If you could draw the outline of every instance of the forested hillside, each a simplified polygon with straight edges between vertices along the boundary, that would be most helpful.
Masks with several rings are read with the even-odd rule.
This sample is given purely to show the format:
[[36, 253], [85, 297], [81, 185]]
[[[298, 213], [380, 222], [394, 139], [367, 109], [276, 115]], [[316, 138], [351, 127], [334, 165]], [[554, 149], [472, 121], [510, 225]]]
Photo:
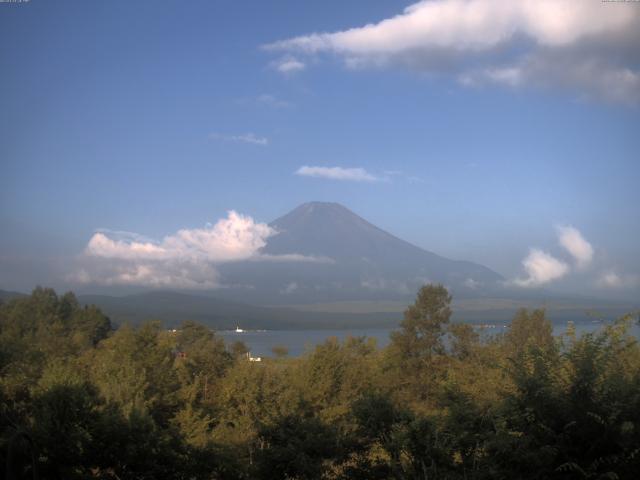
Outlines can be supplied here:
[[627, 316], [596, 333], [577, 338], [572, 331], [555, 338], [544, 311], [519, 311], [507, 334], [482, 342], [471, 325], [449, 322], [451, 297], [442, 286], [424, 286], [386, 349], [365, 338], [330, 339], [300, 358], [288, 358], [284, 349], [263, 362], [249, 362], [243, 344], [227, 345], [209, 329], [190, 321], [174, 332], [153, 321], [134, 328], [126, 325], [114, 330], [109, 319], [96, 307], [82, 307], [71, 292], [58, 297], [54, 290], [38, 288], [28, 297], [9, 300], [0, 305], [0, 463], [6, 478], [79, 479], [517, 479], [637, 478], [640, 467], [640, 345], [627, 331], [634, 318]]

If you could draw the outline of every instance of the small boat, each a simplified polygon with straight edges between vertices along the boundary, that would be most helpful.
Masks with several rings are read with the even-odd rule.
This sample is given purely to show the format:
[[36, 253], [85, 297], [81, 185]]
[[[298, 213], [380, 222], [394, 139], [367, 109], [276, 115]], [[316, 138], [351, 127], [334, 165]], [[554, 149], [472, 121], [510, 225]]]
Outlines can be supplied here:
[[244, 331], [245, 330], [241, 329], [238, 325], [235, 330], [236, 333], [243, 333]]

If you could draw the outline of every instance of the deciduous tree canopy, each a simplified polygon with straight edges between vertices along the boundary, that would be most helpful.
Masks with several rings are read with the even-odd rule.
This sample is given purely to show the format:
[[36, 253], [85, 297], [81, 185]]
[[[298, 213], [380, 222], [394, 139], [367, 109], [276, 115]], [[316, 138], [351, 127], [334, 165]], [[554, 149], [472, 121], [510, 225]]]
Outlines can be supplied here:
[[114, 329], [107, 317], [94, 307], [80, 306], [72, 292], [59, 296], [50, 289], [37, 288], [30, 296], [0, 305], [0, 465], [5, 478], [82, 479], [193, 479], [529, 479], [636, 478], [640, 469], [640, 346], [629, 330], [632, 319], [627, 316], [591, 334], [554, 337], [544, 310], [518, 311], [507, 334], [482, 340], [473, 326], [451, 322], [450, 295], [442, 285], [428, 285], [422, 288], [385, 350], [366, 338], [329, 339], [299, 358], [287, 357], [285, 347], [274, 349], [274, 358], [248, 362], [245, 345], [226, 345], [213, 331], [189, 321], [175, 331], [164, 330], [157, 321]]

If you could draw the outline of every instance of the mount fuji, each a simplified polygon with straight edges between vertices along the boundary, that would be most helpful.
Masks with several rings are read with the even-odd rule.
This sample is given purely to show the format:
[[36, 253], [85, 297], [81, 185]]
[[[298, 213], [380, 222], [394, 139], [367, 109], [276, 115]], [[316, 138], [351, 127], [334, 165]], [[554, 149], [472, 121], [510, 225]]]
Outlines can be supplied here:
[[468, 261], [448, 259], [404, 241], [377, 227], [338, 203], [310, 202], [301, 205], [269, 224], [275, 231], [260, 252], [260, 261], [254, 260], [230, 263], [220, 266], [220, 272], [226, 288], [223, 296], [263, 303], [285, 303], [328, 302], [352, 300], [391, 300], [411, 298], [424, 283], [441, 283], [458, 296], [476, 296], [499, 289], [504, 277], [485, 266]]

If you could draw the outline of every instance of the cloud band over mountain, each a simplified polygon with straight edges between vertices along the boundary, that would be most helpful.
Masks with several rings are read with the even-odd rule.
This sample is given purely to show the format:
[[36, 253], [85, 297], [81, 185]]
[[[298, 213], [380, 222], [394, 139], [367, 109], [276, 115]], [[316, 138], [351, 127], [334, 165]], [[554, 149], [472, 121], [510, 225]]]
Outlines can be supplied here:
[[243, 260], [274, 262], [310, 262], [322, 263], [331, 262], [331, 259], [297, 254], [279, 255], [262, 255], [259, 250], [266, 245], [266, 240], [279, 232], [266, 224], [255, 221], [250, 217], [231, 210], [225, 218], [203, 228], [183, 229], [156, 242], [136, 234], [124, 232], [96, 232], [89, 241], [80, 259], [80, 266], [71, 279], [81, 283], [93, 283], [107, 285], [137, 285], [155, 287], [196, 288], [215, 288], [220, 286], [219, 274], [215, 266], [219, 264]]

